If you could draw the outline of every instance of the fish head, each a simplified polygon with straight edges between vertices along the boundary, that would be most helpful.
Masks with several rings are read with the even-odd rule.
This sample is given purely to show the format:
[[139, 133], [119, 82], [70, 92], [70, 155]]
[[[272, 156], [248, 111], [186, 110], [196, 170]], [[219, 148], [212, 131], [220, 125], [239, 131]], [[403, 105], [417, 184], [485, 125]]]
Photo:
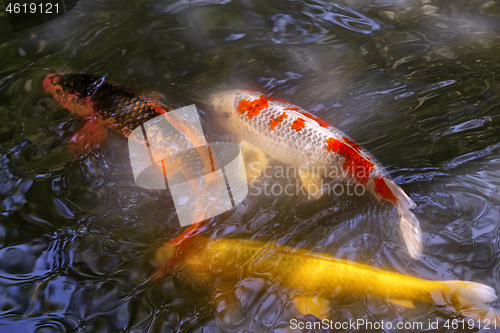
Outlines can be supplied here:
[[238, 116], [237, 111], [236, 113], [237, 107], [238, 98], [241, 93], [241, 90], [232, 90], [212, 95], [210, 100], [210, 104], [214, 112], [215, 117], [219, 124], [221, 124], [223, 127], [232, 132], [235, 127]]
[[55, 74], [50, 74], [45, 78], [43, 82], [43, 86], [47, 94], [49, 94], [53, 96], [56, 100], [60, 101], [65, 98], [65, 92], [61, 86], [60, 83], [61, 79], [68, 73], [53, 73]]
[[43, 80], [43, 86], [46, 92], [54, 97], [64, 108], [77, 115], [82, 117], [86, 117], [92, 114], [93, 108], [91, 98], [98, 88], [104, 82], [105, 78], [88, 74], [54, 73], [56, 74], [50, 74]]

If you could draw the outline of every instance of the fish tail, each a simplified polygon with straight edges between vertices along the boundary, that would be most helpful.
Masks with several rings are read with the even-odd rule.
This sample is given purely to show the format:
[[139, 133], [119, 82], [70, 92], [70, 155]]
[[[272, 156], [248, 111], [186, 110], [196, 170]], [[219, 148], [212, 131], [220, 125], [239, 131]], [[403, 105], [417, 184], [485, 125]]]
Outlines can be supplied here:
[[155, 258], [159, 268], [155, 271], [151, 277], [153, 280], [160, 279], [167, 275], [174, 267], [183, 253], [188, 249], [191, 244], [192, 240], [200, 230], [201, 221], [191, 225], [180, 234], [171, 240], [163, 244], [156, 252]]
[[176, 262], [176, 257], [178, 246], [172, 245], [166, 243], [157, 250], [155, 256], [156, 262], [160, 265], [158, 269], [152, 274], [152, 279], [158, 279], [162, 278], [168, 274], [172, 269]]
[[406, 244], [408, 251], [412, 258], [417, 259], [420, 257], [423, 248], [422, 241], [421, 227], [417, 218], [410, 210], [416, 207], [416, 205], [400, 187], [392, 181], [384, 177], [383, 179], [392, 195], [392, 201], [397, 207], [399, 218], [399, 222], [403, 238]]
[[198, 224], [194, 225], [195, 227], [191, 233], [190, 232], [191, 237], [187, 237], [176, 243], [171, 241], [164, 243], [156, 252], [155, 258], [157, 263], [161, 266], [155, 271], [151, 277], [153, 280], [160, 279], [167, 275], [175, 266], [183, 256], [190, 252], [190, 249], [193, 243], [196, 238], [196, 234], [191, 236], [198, 228]]
[[398, 213], [400, 218], [399, 222], [403, 237], [405, 241], [408, 251], [412, 258], [417, 259], [421, 256], [422, 252], [422, 241], [421, 230], [419, 222], [415, 215], [406, 207], [402, 207], [398, 205]]
[[494, 320], [500, 321], [500, 313], [488, 304], [498, 299], [494, 289], [489, 286], [479, 283], [459, 281], [443, 281], [444, 285], [450, 289], [445, 294], [447, 297], [446, 303], [454, 307], [454, 310], [463, 315], [472, 319], [482, 321], [486, 319], [490, 320], [490, 324]]
[[197, 231], [201, 224], [201, 222], [197, 222], [192, 224], [182, 232], [182, 233], [175, 237], [171, 240], [166, 243], [167, 244], [171, 246], [176, 246], [178, 245], [190, 237]]

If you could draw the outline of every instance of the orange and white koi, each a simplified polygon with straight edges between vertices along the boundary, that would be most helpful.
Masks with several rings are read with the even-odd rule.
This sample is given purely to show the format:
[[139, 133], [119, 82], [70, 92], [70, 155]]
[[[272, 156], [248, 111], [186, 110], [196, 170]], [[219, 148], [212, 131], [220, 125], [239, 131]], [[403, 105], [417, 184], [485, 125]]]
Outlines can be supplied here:
[[253, 164], [252, 170], [265, 168], [263, 154], [287, 164], [294, 166], [300, 170], [299, 176], [306, 189], [317, 198], [322, 193], [316, 190], [323, 188], [323, 180], [330, 178], [362, 185], [378, 199], [390, 202], [396, 206], [400, 218], [399, 223], [410, 255], [414, 258], [418, 258], [422, 250], [421, 230], [417, 218], [411, 211], [416, 205], [397, 184], [392, 181], [390, 177], [382, 173], [382, 168], [375, 158], [341, 131], [298, 106], [255, 91], [243, 90], [233, 90], [213, 95], [210, 102], [219, 121], [225, 128], [242, 139], [242, 144], [243, 156], [258, 156], [259, 163], [257, 167]]

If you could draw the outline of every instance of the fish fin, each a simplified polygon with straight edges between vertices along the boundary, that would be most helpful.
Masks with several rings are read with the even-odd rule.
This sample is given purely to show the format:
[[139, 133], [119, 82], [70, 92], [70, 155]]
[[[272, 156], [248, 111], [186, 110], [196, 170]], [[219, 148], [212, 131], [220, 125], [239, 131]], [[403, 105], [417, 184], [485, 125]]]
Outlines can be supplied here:
[[384, 177], [383, 179], [397, 200], [397, 205], [401, 232], [409, 253], [412, 258], [417, 259], [421, 256], [423, 246], [422, 241], [421, 228], [417, 217], [410, 211], [417, 206], [410, 197], [404, 192], [402, 188], [390, 180]]
[[178, 245], [194, 234], [197, 230], [201, 223], [202, 222], [198, 222], [192, 224], [188, 227], [180, 234], [171, 240], [166, 243], [167, 245], [174, 246]]
[[418, 220], [414, 214], [407, 208], [398, 206], [398, 212], [400, 219], [400, 226], [402, 233], [404, 239], [409, 253], [412, 258], [417, 259], [421, 256], [423, 247], [422, 242], [421, 229]]
[[159, 265], [159, 268], [153, 273], [151, 277], [153, 280], [160, 279], [167, 275], [174, 267], [178, 261], [179, 255], [179, 247], [181, 246], [175, 245], [171, 245], [166, 243], [156, 251], [155, 257], [156, 261]]
[[151, 100], [163, 102], [166, 99], [164, 95], [160, 93], [153, 92], [148, 94], [147, 94], [143, 96], [145, 99], [151, 99]]
[[396, 198], [399, 204], [406, 207], [407, 209], [411, 209], [416, 208], [416, 205], [410, 197], [405, 193], [403, 189], [392, 181], [388, 179], [384, 178], [385, 182], [392, 192]]
[[308, 170], [303, 170], [301, 169], [299, 173], [300, 178], [303, 185], [311, 197], [318, 199], [322, 196], [323, 190], [322, 177], [318, 174]]
[[176, 249], [176, 245], [172, 245], [168, 243], [164, 243], [156, 252], [155, 257], [157, 264], [162, 265], [169, 260], [175, 255]]
[[415, 307], [414, 302], [410, 300], [394, 299], [389, 299], [389, 303], [390, 302], [393, 304], [398, 305], [402, 307], [409, 308], [413, 308]]
[[486, 285], [478, 283], [461, 281], [443, 281], [442, 283], [446, 286], [448, 290], [444, 291], [445, 295], [446, 303], [459, 313], [474, 320], [482, 320], [489, 319], [491, 321], [496, 320], [500, 321], [500, 314], [498, 311], [488, 304], [496, 300], [497, 296], [494, 289]]
[[77, 154], [81, 154], [100, 147], [104, 142], [107, 136], [107, 130], [95, 119], [86, 121], [83, 126], [74, 134], [70, 140], [69, 145], [69, 150]]
[[319, 295], [298, 295], [292, 299], [293, 302], [297, 309], [304, 315], [308, 314], [312, 314], [317, 317], [321, 319], [326, 319], [328, 314], [331, 310], [331, 306], [330, 301], [326, 298]]
[[166, 99], [162, 94], [156, 93], [149, 93], [151, 94], [143, 95], [136, 98], [138, 98], [142, 101], [147, 103], [160, 114], [163, 114], [172, 110], [172, 108], [168, 106], [164, 103]]
[[160, 266], [152, 275], [152, 279], [158, 279], [163, 277], [169, 273], [179, 261], [181, 257], [186, 256], [192, 246], [193, 242], [195, 238], [193, 234], [198, 228], [200, 223], [189, 226], [194, 228], [192, 229], [188, 228], [183, 234], [187, 231], [191, 237], [186, 237], [176, 243], [171, 241], [167, 242], [161, 247], [156, 251], [155, 258], [157, 262]]
[[[250, 184], [254, 180], [258, 178], [262, 172], [268, 165], [270, 160], [264, 152], [246, 141], [241, 141], [240, 148], [245, 166], [244, 170], [240, 168], [240, 175], [242, 179], [247, 178], [247, 183]], [[245, 172], [246, 176], [241, 173]]]

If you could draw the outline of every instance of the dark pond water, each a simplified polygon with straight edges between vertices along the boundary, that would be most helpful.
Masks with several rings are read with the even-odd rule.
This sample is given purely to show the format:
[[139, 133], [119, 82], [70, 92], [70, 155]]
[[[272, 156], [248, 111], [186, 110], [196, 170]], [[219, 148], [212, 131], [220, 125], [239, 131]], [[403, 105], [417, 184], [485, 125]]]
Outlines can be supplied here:
[[[290, 318], [299, 317], [303, 322], [316, 319], [298, 315], [283, 292], [258, 279], [242, 280], [232, 289], [215, 283], [200, 287], [179, 267], [159, 282], [140, 286], [158, 268], [153, 256], [160, 245], [180, 232], [172, 200], [166, 192], [139, 189], [132, 180], [126, 139], [111, 134], [104, 148], [78, 157], [67, 150], [67, 142], [83, 121], [67, 112], [43, 92], [42, 79], [49, 73], [78, 71], [98, 74], [140, 91], [162, 93], [174, 107], [196, 103], [210, 141], [235, 140], [213, 121], [205, 102], [207, 92], [245, 87], [274, 94], [312, 112], [345, 132], [372, 153], [418, 205], [415, 212], [421, 222], [424, 236], [424, 254], [420, 261], [411, 260], [397, 237], [393, 210], [370, 199], [358, 203], [347, 197], [310, 203], [303, 198], [251, 197], [236, 209], [211, 220], [205, 236], [257, 239], [304, 248], [423, 278], [438, 280], [464, 279], [488, 285], [500, 292], [499, 240], [500, 202], [500, 5], [499, 1], [371, 0], [326, 2], [318, 0], [288, 1], [213, 0], [153, 1], [83, 1], [73, 11], [50, 23], [19, 33], [11, 33], [5, 12], [0, 15], [0, 332], [287, 332]], [[355, 294], [350, 299], [332, 300], [335, 320], [365, 318], [373, 321], [424, 322], [457, 318], [455, 314], [433, 305], [421, 305], [413, 309], [399, 310], [384, 299]], [[441, 327], [439, 332], [464, 332]], [[494, 332], [475, 328], [469, 331]]]

